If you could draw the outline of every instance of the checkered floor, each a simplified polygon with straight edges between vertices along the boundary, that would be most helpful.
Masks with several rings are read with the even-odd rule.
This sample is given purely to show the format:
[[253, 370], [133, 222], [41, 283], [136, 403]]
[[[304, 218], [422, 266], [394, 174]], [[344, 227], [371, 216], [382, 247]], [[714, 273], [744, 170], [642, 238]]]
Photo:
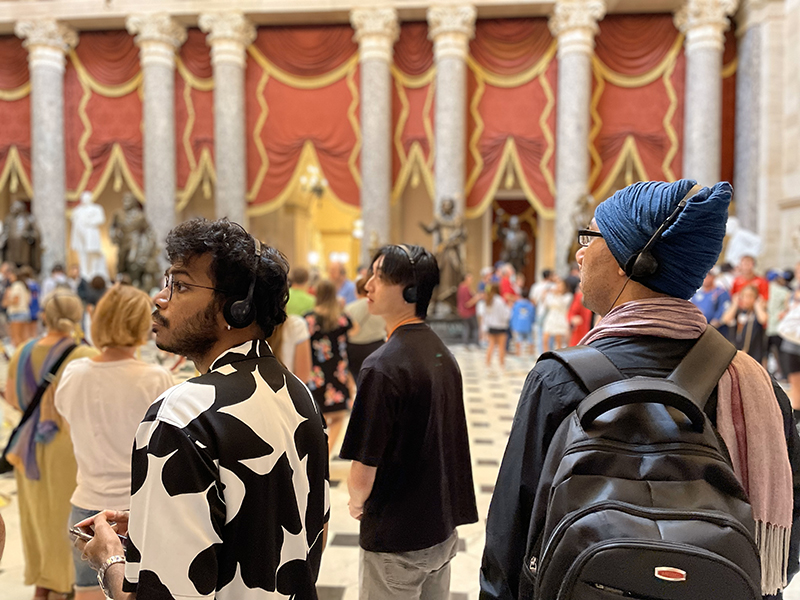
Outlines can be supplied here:
[[[530, 356], [523, 357], [509, 356], [504, 373], [496, 365], [486, 368], [484, 352], [455, 345], [453, 349], [463, 374], [474, 478], [480, 519], [478, 523], [459, 528], [459, 551], [452, 564], [451, 600], [478, 600], [478, 575], [484, 543], [485, 519], [519, 395], [525, 378], [534, 361]], [[358, 523], [348, 516], [346, 479], [349, 463], [335, 458], [331, 462], [331, 498], [332, 508], [328, 546], [324, 554], [318, 584], [319, 600], [355, 600], [358, 596]], [[0, 568], [0, 600], [30, 600], [34, 589], [23, 585], [23, 563], [14, 482], [12, 477], [0, 475], [0, 507], [8, 529], [6, 553]], [[800, 600], [800, 577], [784, 594], [785, 600]], [[176, 383], [195, 374], [191, 365], [184, 365], [176, 374]], [[144, 348], [143, 359], [156, 361], [157, 352], [153, 346]], [[0, 385], [4, 385], [5, 366], [0, 362]], [[8, 433], [9, 423], [5, 423], [0, 442]], [[172, 358], [164, 366], [172, 366]]]

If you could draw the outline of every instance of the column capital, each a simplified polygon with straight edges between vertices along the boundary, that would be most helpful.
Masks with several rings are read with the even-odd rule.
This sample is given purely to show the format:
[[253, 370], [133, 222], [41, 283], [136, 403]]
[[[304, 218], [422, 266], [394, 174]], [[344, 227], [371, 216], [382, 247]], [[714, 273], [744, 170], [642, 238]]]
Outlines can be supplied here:
[[476, 10], [474, 6], [466, 5], [442, 6], [431, 6], [427, 12], [427, 19], [429, 27], [429, 38], [434, 41], [434, 54], [437, 61], [446, 57], [453, 57], [466, 60], [469, 50], [469, 41], [474, 35], [474, 29], [476, 17]]
[[24, 40], [23, 45], [29, 52], [29, 63], [31, 68], [41, 65], [53, 67], [63, 72], [65, 68], [65, 54], [75, 47], [79, 41], [77, 33], [72, 28], [53, 19], [40, 19], [42, 20], [22, 21], [17, 22], [15, 26], [15, 34]]
[[253, 43], [256, 37], [256, 29], [241, 12], [217, 12], [201, 14], [198, 21], [200, 29], [208, 34], [207, 41], [212, 49], [211, 54], [212, 64], [227, 63], [233, 63], [241, 67], [245, 67], [245, 53], [246, 47]]
[[375, 59], [390, 63], [392, 59], [393, 45], [399, 35], [399, 29], [397, 13], [394, 8], [377, 8], [373, 9], [353, 9], [350, 14], [350, 21], [355, 33], [354, 39], [360, 45], [360, 62]]
[[606, 10], [605, 2], [601, 0], [559, 0], [555, 5], [553, 14], [548, 23], [550, 31], [558, 39], [558, 56], [572, 52], [591, 54], [594, 48], [594, 37], [598, 30], [597, 22], [605, 16]]
[[736, 10], [739, 0], [687, 0], [684, 4], [675, 14], [674, 21], [677, 28], [686, 35], [686, 46], [687, 50], [706, 48], [722, 51], [724, 47], [724, 33], [730, 26], [729, 18]]
[[737, 37], [741, 37], [750, 27], [759, 25], [766, 19], [766, 11], [769, 0], [741, 0], [739, 9], [736, 15], [736, 20], [737, 24], [736, 33]]
[[149, 14], [131, 15], [126, 20], [126, 27], [129, 33], [136, 36], [135, 41], [140, 49], [140, 60], [143, 67], [150, 64], [158, 64], [174, 69], [174, 53], [185, 41], [187, 36], [185, 28], [177, 23], [166, 12], [158, 14]]

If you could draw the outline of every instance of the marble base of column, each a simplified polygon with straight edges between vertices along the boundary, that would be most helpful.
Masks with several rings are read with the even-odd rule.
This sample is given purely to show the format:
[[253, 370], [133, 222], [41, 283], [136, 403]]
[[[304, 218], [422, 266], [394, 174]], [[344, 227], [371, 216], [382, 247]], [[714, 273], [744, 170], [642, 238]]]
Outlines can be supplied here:
[[[391, 77], [388, 63], [382, 60], [369, 60], [361, 62], [361, 123], [362, 135], [361, 162], [362, 184], [361, 194], [362, 206], [362, 217], [364, 224], [364, 240], [376, 240], [381, 247], [389, 242], [390, 222], [391, 172]], [[367, 264], [371, 258], [369, 243], [362, 243], [361, 254], [361, 264]]]
[[246, 165], [244, 95], [244, 72], [242, 67], [232, 62], [220, 62], [214, 66], [215, 89], [214, 108], [215, 160], [217, 172], [216, 197], [216, 218], [225, 217], [246, 227]]

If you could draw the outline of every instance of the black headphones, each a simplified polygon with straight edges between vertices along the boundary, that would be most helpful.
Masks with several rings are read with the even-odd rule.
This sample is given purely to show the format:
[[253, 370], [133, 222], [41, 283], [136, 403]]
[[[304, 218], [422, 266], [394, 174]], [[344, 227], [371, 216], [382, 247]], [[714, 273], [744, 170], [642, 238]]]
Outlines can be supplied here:
[[640, 252], [632, 255], [627, 262], [625, 266], [625, 272], [628, 277], [636, 280], [645, 278], [656, 273], [659, 267], [659, 263], [650, 250], [661, 237], [666, 229], [672, 225], [680, 213], [686, 206], [689, 199], [702, 189], [700, 185], [695, 185], [679, 203], [675, 209], [659, 227]]
[[241, 329], [247, 327], [254, 321], [256, 314], [255, 307], [253, 301], [255, 287], [258, 275], [258, 269], [262, 256], [262, 246], [260, 241], [254, 236], [250, 235], [254, 242], [254, 245], [256, 261], [252, 279], [246, 297], [238, 296], [234, 296], [227, 301], [223, 308], [223, 316], [230, 327]]
[[418, 293], [417, 288], [417, 281], [415, 260], [413, 258], [409, 248], [405, 245], [400, 244], [396, 246], [404, 252], [408, 259], [412, 269], [413, 280], [413, 284], [405, 287], [403, 290], [403, 298], [406, 303], [413, 304], [417, 302]]

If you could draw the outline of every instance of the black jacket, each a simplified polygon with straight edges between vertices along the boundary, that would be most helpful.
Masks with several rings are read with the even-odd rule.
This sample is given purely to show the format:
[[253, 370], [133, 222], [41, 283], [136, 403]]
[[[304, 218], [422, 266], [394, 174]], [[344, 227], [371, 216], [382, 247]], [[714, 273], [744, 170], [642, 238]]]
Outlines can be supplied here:
[[[535, 494], [548, 447], [560, 423], [573, 411], [586, 395], [574, 376], [557, 360], [543, 360], [529, 373], [519, 401], [512, 429], [494, 491], [487, 520], [486, 543], [480, 575], [481, 600], [516, 600]], [[624, 338], [604, 338], [590, 344], [606, 355], [625, 376], [652, 376], [665, 377], [678, 365], [696, 341], [646, 337]], [[788, 398], [780, 386], [773, 381], [773, 385], [784, 419], [784, 428], [794, 483], [794, 504], [789, 571], [790, 579], [798, 570], [798, 554], [800, 550], [800, 442]], [[715, 390], [706, 405], [705, 412], [715, 425], [717, 400]]]

